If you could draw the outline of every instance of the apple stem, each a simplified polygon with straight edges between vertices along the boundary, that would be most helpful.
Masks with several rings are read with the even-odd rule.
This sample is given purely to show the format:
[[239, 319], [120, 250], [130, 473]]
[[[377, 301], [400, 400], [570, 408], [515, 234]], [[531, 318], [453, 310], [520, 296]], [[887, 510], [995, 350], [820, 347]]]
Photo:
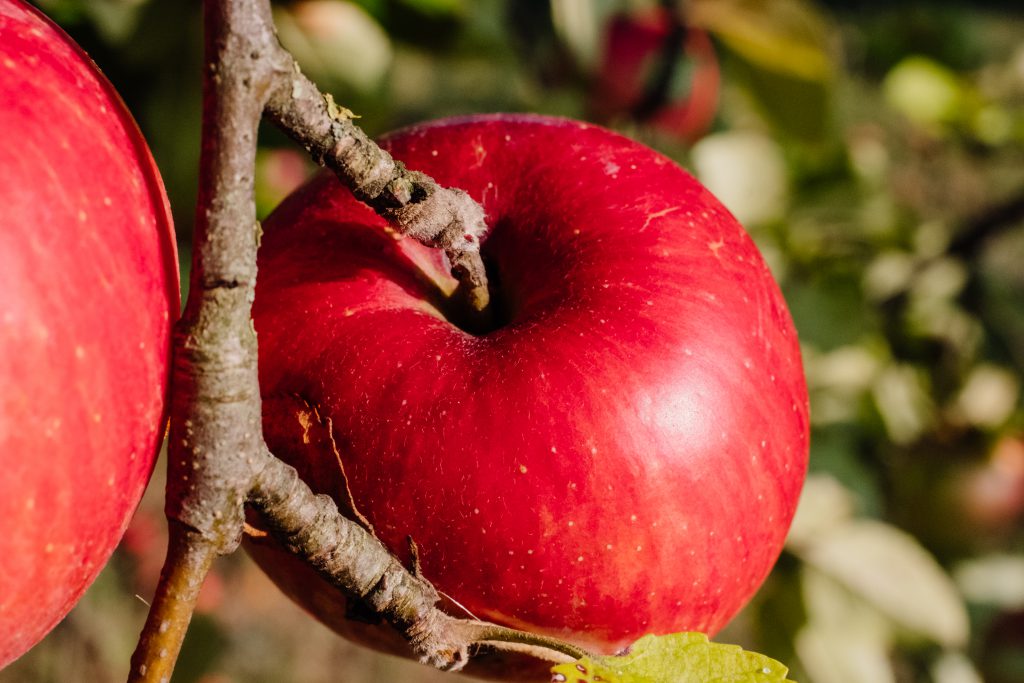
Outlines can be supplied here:
[[483, 208], [465, 192], [459, 189], [443, 187], [425, 173], [408, 169], [374, 142], [353, 122], [353, 112], [337, 105], [329, 94], [324, 94], [303, 74], [290, 54], [278, 45], [278, 59], [288, 66], [278, 71], [278, 78], [266, 104], [266, 116], [288, 135], [305, 147], [318, 163], [334, 171], [359, 199], [371, 207], [402, 234], [413, 238], [430, 247], [444, 250], [448, 258], [452, 274], [460, 284], [459, 295], [472, 311], [481, 312], [487, 309], [489, 301], [487, 274], [480, 253], [480, 246], [487, 230]]
[[575, 661], [586, 657], [593, 658], [594, 654], [583, 648], [563, 640], [484, 622], [466, 622], [470, 624], [468, 638], [475, 644], [486, 645], [495, 649], [527, 653], [537, 658], [556, 663], [561, 663]]

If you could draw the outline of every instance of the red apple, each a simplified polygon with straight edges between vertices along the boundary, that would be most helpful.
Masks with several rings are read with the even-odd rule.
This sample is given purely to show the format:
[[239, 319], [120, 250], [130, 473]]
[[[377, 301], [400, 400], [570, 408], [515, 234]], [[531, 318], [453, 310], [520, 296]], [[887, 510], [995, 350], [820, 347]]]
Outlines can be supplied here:
[[607, 23], [602, 60], [597, 72], [591, 97], [591, 109], [599, 119], [609, 121], [642, 114], [644, 122], [666, 135], [691, 143], [703, 136], [712, 125], [717, 111], [720, 86], [720, 71], [714, 46], [706, 31], [691, 27], [678, 40], [677, 69], [686, 75], [684, 92], [675, 92], [670, 82], [665, 102], [647, 112], [639, 112], [655, 74], [665, 56], [666, 41], [674, 39], [675, 27], [672, 12], [662, 6], [641, 11], [617, 14]]
[[178, 309], [178, 277], [172, 227], [162, 183], [142, 137], [120, 99], [87, 56], [55, 26], [19, 0], [0, 0], [0, 245], [0, 526], [0, 668], [24, 652], [44, 636], [71, 608], [99, 572], [116, 545], [146, 485], [163, 432], [169, 361], [169, 329]]
[[[255, 306], [266, 434], [273, 451], [297, 467], [316, 490], [355, 504], [390, 550], [409, 560], [409, 537], [417, 544], [423, 572], [462, 612], [611, 652], [648, 632], [717, 631], [751, 598], [778, 556], [804, 479], [808, 444], [808, 404], [797, 339], [783, 299], [759, 253], [739, 224], [698, 182], [667, 158], [607, 130], [583, 123], [542, 117], [498, 115], [438, 122], [400, 132], [383, 143], [397, 158], [448, 185], [463, 188], [484, 205], [491, 232], [483, 248], [495, 286], [497, 324], [476, 334], [462, 329], [442, 255], [396, 235], [330, 175], [320, 176], [290, 196], [266, 223]], [[374, 639], [345, 619], [346, 605], [323, 583], [265, 540], [253, 548], [258, 560], [288, 594], [338, 631]]]

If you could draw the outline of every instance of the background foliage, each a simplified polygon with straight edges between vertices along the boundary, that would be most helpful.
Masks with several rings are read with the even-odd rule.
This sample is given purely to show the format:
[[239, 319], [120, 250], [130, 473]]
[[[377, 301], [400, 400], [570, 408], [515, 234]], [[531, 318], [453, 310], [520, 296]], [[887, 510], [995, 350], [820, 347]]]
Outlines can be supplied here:
[[[683, 1], [689, 28], [708, 31], [666, 50], [672, 29], [651, 0], [302, 0], [274, 3], [281, 37], [313, 78], [356, 114], [370, 134], [436, 116], [487, 111], [531, 111], [598, 120], [654, 146], [695, 171], [749, 227], [780, 281], [799, 329], [812, 396], [812, 473], [786, 553], [755, 601], [718, 637], [785, 661], [803, 683], [1010, 683], [1024, 680], [1024, 241], [1024, 12], [1016, 2], [697, 0]], [[186, 268], [198, 153], [201, 36], [198, 4], [167, 0], [40, 0], [39, 4], [84, 46], [117, 86], [146, 134], [169, 188]], [[300, 613], [240, 554], [220, 562], [204, 593], [174, 680], [184, 683], [442, 680], [443, 675], [348, 645]], [[87, 597], [41, 645], [0, 674], [0, 681], [121, 681], [163, 558], [162, 464], [124, 543]], [[302, 156], [267, 128], [258, 165], [258, 207], [263, 215], [312, 170]]]

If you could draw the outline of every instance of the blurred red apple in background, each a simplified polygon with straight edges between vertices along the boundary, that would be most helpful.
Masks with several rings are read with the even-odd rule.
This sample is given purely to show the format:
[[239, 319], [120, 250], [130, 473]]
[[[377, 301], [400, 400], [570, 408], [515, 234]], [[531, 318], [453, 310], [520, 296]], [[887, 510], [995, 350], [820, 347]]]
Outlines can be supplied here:
[[[255, 305], [267, 443], [318, 491], [355, 504], [390, 550], [409, 561], [409, 537], [417, 544], [424, 575], [460, 607], [483, 619], [561, 637], [604, 651], [616, 650], [648, 632], [717, 631], [748, 601], [780, 553], [804, 477], [808, 445], [807, 395], [796, 336], [780, 292], [754, 245], [734, 218], [694, 179], [665, 157], [597, 126], [541, 117], [498, 115], [438, 122], [400, 132], [383, 143], [397, 158], [448, 186], [463, 188], [484, 205], [491, 231], [483, 247], [495, 288], [495, 325], [489, 330], [464, 330], [442, 255], [394, 234], [330, 175], [319, 176], [287, 199], [266, 222]], [[325, 583], [266, 538], [249, 543], [258, 561], [287, 593], [336, 630], [364, 640], [377, 638], [346, 618], [348, 607]]]
[[[667, 135], [692, 144], [710, 129], [717, 111], [721, 77], [715, 48], [707, 32], [697, 28], [678, 26], [669, 10], [660, 7], [637, 12], [617, 14], [609, 22], [606, 29], [602, 56], [591, 97], [591, 108], [598, 119], [608, 121], [636, 118]], [[650, 91], [666, 58], [677, 60], [671, 67], [671, 78], [664, 85], [663, 101], [649, 101]]]
[[0, 524], [0, 667], [14, 659], [42, 638], [73, 606], [103, 566], [121, 536], [149, 478], [162, 436], [169, 364], [170, 328], [179, 306], [177, 261], [169, 210], [159, 175], [138, 129], [115, 92], [86, 55], [54, 25], [19, 0], [0, 0], [0, 249]]

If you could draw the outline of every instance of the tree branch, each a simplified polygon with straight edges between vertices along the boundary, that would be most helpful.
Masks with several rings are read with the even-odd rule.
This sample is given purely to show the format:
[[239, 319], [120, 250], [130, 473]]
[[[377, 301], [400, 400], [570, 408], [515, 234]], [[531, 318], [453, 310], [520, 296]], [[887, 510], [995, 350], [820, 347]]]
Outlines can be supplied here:
[[269, 530], [285, 548], [306, 560], [321, 576], [348, 596], [357, 598], [390, 623], [407, 639], [420, 660], [441, 669], [456, 670], [462, 668], [468, 659], [469, 641], [451, 626], [458, 621], [435, 608], [440, 596], [430, 583], [406, 569], [378, 540], [358, 524], [342, 516], [333, 499], [324, 495], [316, 495], [298, 475], [295, 469], [274, 457], [269, 457], [253, 491], [251, 504], [269, 526]]
[[457, 619], [437, 609], [438, 593], [427, 580], [404, 567], [377, 539], [340, 513], [333, 499], [315, 495], [294, 469], [271, 455], [263, 439], [255, 334], [251, 319], [260, 229], [256, 221], [253, 188], [258, 123], [264, 112], [324, 164], [336, 171], [360, 197], [406, 234], [445, 250], [473, 308], [482, 312], [487, 305], [487, 285], [479, 250], [484, 227], [483, 210], [463, 191], [443, 188], [425, 174], [408, 170], [367, 138], [345, 113], [299, 72], [292, 57], [277, 43], [268, 0], [205, 0], [206, 58], [202, 147], [190, 293], [184, 314], [175, 328], [166, 512], [171, 532], [167, 558], [155, 598], [132, 662], [131, 683], [169, 682], [201, 585], [215, 557], [236, 550], [242, 537], [247, 503], [261, 515], [277, 540], [347, 595], [358, 599], [395, 627], [424, 661], [445, 670], [463, 667], [474, 644], [554, 660], [587, 654], [573, 645], [483, 622]]
[[216, 555], [213, 545], [194, 537], [194, 532], [173, 521], [170, 525], [168, 553], [149, 615], [152, 625], [147, 624], [131, 661], [129, 683], [140, 683], [146, 681], [169, 681], [204, 580]]
[[324, 95], [300, 70], [297, 64], [282, 48], [283, 55], [292, 65], [278, 82], [267, 104], [267, 117], [308, 150], [317, 162], [333, 170], [358, 198], [391, 223], [400, 233], [414, 238], [430, 247], [443, 249], [448, 257], [453, 275], [460, 283], [460, 295], [468, 301], [471, 311], [484, 312], [489, 302], [488, 281], [480, 253], [480, 241], [486, 231], [483, 209], [463, 190], [442, 187], [426, 174], [407, 169], [372, 141], [352, 120], [353, 113], [335, 104], [331, 95]]
[[172, 535], [164, 570], [135, 654], [129, 680], [136, 683], [168, 682], [200, 588], [214, 556], [234, 551], [242, 538], [245, 501], [264, 451], [257, 367], [257, 345], [249, 311], [255, 290], [258, 230], [253, 195], [257, 131], [267, 93], [273, 81], [274, 65], [265, 58], [278, 46], [266, 0], [208, 0], [204, 5], [206, 30], [202, 143], [190, 293], [185, 311], [174, 332], [166, 511]]
[[439, 594], [428, 581], [406, 568], [372, 535], [361, 526], [341, 515], [334, 500], [327, 495], [316, 495], [291, 466], [268, 454], [266, 465], [257, 480], [250, 503], [269, 527], [269, 531], [283, 547], [302, 558], [328, 582], [349, 597], [359, 600], [401, 633], [421, 661], [444, 670], [459, 670], [468, 662], [470, 648], [475, 645], [486, 645], [494, 649], [524, 653], [543, 660], [560, 662], [592, 655], [585, 650], [567, 642], [476, 620], [457, 619], [437, 608]]

